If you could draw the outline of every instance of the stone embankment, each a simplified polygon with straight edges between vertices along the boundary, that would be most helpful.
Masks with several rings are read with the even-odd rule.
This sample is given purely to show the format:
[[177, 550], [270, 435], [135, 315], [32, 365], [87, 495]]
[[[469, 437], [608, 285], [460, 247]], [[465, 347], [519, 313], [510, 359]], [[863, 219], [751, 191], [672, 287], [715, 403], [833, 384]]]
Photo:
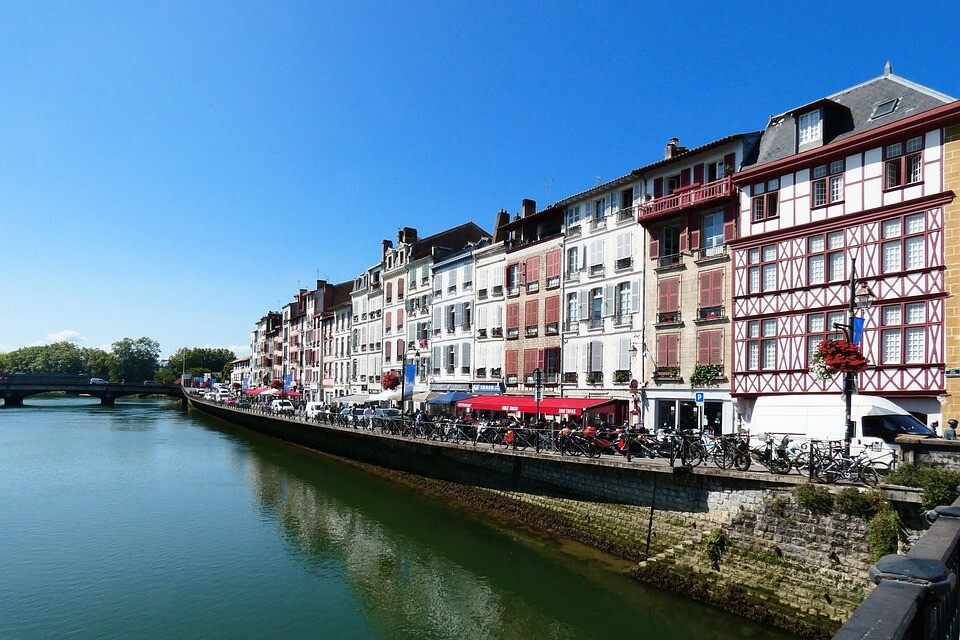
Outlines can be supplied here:
[[346, 459], [462, 507], [481, 510], [509, 523], [580, 542], [636, 564], [632, 572], [635, 578], [810, 637], [828, 637], [860, 604], [870, 586], [866, 522], [848, 515], [815, 515], [796, 503], [792, 487], [805, 479], [707, 469], [674, 468], [644, 460], [588, 460], [405, 438], [357, 429], [345, 429], [232, 409], [191, 398], [192, 406], [205, 413], [277, 438]]

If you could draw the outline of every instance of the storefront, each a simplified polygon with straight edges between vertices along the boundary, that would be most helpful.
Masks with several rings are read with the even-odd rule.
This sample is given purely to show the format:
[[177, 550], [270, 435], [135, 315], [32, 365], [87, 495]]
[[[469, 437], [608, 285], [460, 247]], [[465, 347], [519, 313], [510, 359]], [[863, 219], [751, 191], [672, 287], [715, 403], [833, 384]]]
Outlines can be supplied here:
[[623, 401], [606, 398], [561, 398], [555, 397], [545, 398], [538, 403], [532, 396], [477, 396], [456, 402], [457, 410], [475, 415], [485, 412], [501, 412], [522, 417], [534, 418], [538, 413], [546, 419], [572, 419], [578, 421], [585, 419], [608, 420], [605, 416], [616, 416], [617, 404]]

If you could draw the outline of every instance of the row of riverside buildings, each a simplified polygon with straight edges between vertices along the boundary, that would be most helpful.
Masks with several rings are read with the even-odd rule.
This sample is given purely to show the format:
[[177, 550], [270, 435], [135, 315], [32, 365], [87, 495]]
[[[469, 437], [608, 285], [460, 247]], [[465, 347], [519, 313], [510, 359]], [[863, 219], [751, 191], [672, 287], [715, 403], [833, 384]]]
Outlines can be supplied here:
[[[863, 311], [862, 348], [872, 366], [858, 377], [858, 392], [886, 396], [927, 422], [943, 418], [956, 403], [960, 357], [960, 302], [950, 293], [960, 285], [960, 208], [953, 193], [960, 181], [960, 101], [892, 74], [889, 63], [881, 76], [771, 117], [761, 131], [729, 135], [691, 149], [671, 138], [661, 158], [617, 178], [538, 210], [534, 201], [524, 199], [520, 213], [498, 212], [492, 234], [471, 222], [423, 238], [409, 226], [383, 242], [375, 262], [350, 281], [299, 290], [288, 304], [261, 317], [251, 335], [251, 356], [236, 361], [233, 380], [259, 387], [279, 378], [312, 400], [335, 402], [341, 396], [382, 393], [384, 380], [400, 373], [404, 364], [416, 366], [412, 400], [420, 402], [440, 393], [532, 395], [535, 370], [541, 369], [547, 398], [615, 398], [615, 417], [656, 427], [705, 425], [728, 432], [749, 422], [754, 399], [765, 394], [842, 393], [841, 375], [821, 382], [808, 372], [818, 342], [843, 335], [835, 324], [846, 324], [852, 274], [873, 293], [874, 304]], [[709, 383], [695, 389], [690, 380]]]

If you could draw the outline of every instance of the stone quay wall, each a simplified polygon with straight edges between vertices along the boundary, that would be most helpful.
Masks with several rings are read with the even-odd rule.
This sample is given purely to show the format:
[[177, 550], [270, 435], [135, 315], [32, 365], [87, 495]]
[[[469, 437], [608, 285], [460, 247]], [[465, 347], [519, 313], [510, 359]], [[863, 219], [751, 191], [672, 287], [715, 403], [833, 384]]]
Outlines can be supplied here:
[[[866, 522], [844, 515], [816, 516], [797, 504], [791, 488], [805, 479], [707, 469], [687, 470], [638, 459], [629, 462], [549, 456], [479, 446], [409, 439], [358, 429], [345, 429], [227, 408], [191, 398], [192, 406], [207, 414], [258, 432], [351, 461], [464, 508], [480, 510], [506, 522], [546, 534], [577, 541], [636, 564], [630, 573], [640, 580], [809, 637], [829, 637], [858, 606], [870, 588]], [[719, 563], [711, 555], [720, 531], [725, 542]]]

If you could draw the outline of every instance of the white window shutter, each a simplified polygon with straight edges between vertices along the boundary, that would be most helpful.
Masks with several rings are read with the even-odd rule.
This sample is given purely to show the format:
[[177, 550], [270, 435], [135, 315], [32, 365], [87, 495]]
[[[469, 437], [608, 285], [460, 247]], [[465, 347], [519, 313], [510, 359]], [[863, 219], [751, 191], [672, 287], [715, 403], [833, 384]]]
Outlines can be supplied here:
[[579, 355], [581, 363], [581, 369], [584, 373], [588, 373], [590, 370], [590, 343], [584, 343], [579, 350]]
[[578, 259], [579, 263], [577, 266], [578, 270], [582, 271], [586, 268], [587, 260], [587, 245], [585, 244], [578, 247]]
[[471, 365], [471, 343], [463, 343], [461, 349], [462, 347], [462, 366], [468, 369]]
[[432, 364], [432, 368], [437, 368], [441, 366], [441, 348], [438, 346], [434, 346], [431, 348]]
[[589, 290], [580, 290], [578, 293], [579, 300], [578, 301], [579, 311], [578, 320], [586, 320], [589, 316]]
[[567, 344], [563, 350], [563, 372], [576, 372], [577, 352], [577, 344]]
[[642, 310], [640, 309], [642, 297], [641, 284], [641, 280], [637, 279], [631, 283], [631, 313], [638, 313]]
[[454, 344], [451, 348], [453, 356], [453, 365], [456, 369], [459, 363], [459, 350], [460, 344]]
[[454, 307], [454, 327], [461, 327], [463, 323], [463, 303], [456, 303]]
[[432, 329], [441, 329], [441, 307], [436, 305], [433, 309], [433, 322]]
[[502, 264], [496, 264], [491, 267], [492, 268], [493, 282], [493, 286], [503, 286], [504, 278], [504, 269]]
[[618, 368], [620, 370], [630, 370], [630, 338], [620, 338], [618, 342], [618, 357], [619, 361]]
[[616, 306], [615, 293], [615, 285], [611, 284], [607, 284], [604, 288], [603, 307], [603, 316], [605, 317], [614, 315]]
[[601, 372], [603, 367], [603, 341], [596, 340], [591, 342], [590, 354], [591, 358], [590, 364], [591, 366], [590, 371]]
[[495, 327], [499, 328], [503, 328], [503, 306], [498, 304], [495, 308]]
[[482, 306], [477, 308], [476, 328], [479, 330], [481, 329], [485, 329], [487, 325], [486, 326], [487, 306]]
[[488, 270], [484, 268], [477, 268], [477, 289], [487, 289], [487, 276]]
[[466, 264], [463, 268], [464, 275], [463, 276], [463, 282], [473, 282], [473, 264]]

